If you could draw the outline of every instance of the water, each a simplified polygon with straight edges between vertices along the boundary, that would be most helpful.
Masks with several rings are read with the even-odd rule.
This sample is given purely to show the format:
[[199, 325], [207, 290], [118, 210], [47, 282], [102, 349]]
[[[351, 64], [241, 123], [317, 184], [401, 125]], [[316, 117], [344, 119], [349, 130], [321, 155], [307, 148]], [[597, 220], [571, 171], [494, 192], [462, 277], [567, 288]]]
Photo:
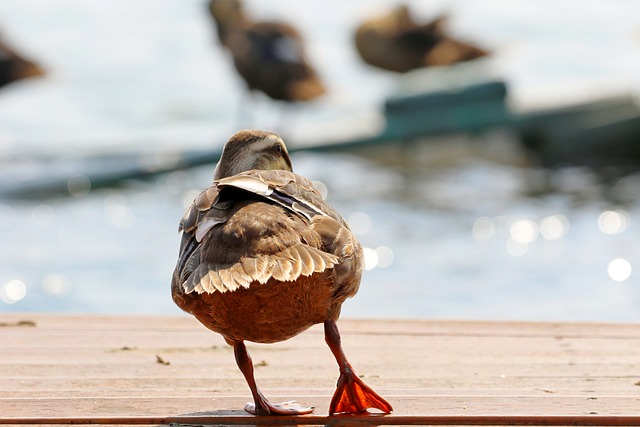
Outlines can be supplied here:
[[[581, 174], [553, 178], [566, 190], [532, 197], [522, 193], [529, 178], [518, 168], [477, 161], [433, 171], [426, 176], [410, 176], [356, 157], [297, 155], [293, 160], [299, 172], [323, 181], [329, 189], [329, 200], [349, 219], [364, 246], [381, 254], [380, 265], [366, 271], [360, 294], [344, 306], [345, 315], [356, 316], [554, 320], [601, 320], [634, 321], [640, 319], [637, 270], [640, 263], [637, 222], [640, 206], [636, 201], [620, 206], [588, 193], [598, 190], [587, 173], [577, 182], [569, 182]], [[169, 282], [178, 249], [177, 221], [186, 202], [210, 180], [211, 168], [203, 167], [188, 173], [178, 172], [149, 183], [135, 183], [125, 190], [99, 190], [79, 199], [68, 198], [46, 201], [5, 204], [0, 206], [2, 279], [5, 303], [9, 284], [23, 283], [27, 294], [13, 304], [4, 304], [3, 309], [14, 311], [106, 312], [113, 313], [178, 313], [169, 296]], [[633, 270], [628, 278], [623, 271], [607, 271], [613, 259], [625, 259]], [[638, 188], [636, 177], [617, 188], [624, 194], [624, 185]], [[398, 188], [410, 191], [410, 200]]]
[[[631, 176], [611, 187], [601, 186], [588, 170], [566, 169], [547, 177], [553, 191], [539, 192], [540, 172], [469, 157], [429, 167], [408, 168], [350, 156], [298, 154], [293, 159], [295, 170], [328, 185], [330, 202], [350, 220], [370, 258], [360, 293], [344, 305], [344, 316], [379, 317], [610, 321], [640, 321], [638, 177]], [[249, 113], [241, 104], [242, 87], [223, 52], [218, 49], [202, 1], [135, 1], [129, 2], [5, 0], [0, 5], [2, 32], [24, 51], [41, 60], [50, 73], [46, 79], [13, 85], [0, 93], [0, 152], [5, 166], [38, 155], [68, 156], [95, 153], [206, 147], [220, 143], [232, 132], [239, 117], [253, 127], [272, 127], [281, 111], [262, 98]], [[186, 204], [211, 180], [212, 166], [175, 173], [151, 182], [132, 182], [120, 189], [92, 191], [79, 197], [39, 200], [0, 200], [0, 311], [20, 311], [178, 314], [169, 296], [169, 283], [178, 250], [177, 223]], [[415, 2], [416, 9], [425, 16], [438, 11], [451, 11], [451, 31], [496, 49], [495, 57], [479, 66], [479, 73], [502, 76], [510, 83], [512, 103], [521, 108], [587, 98], [611, 91], [636, 92], [640, 83], [640, 6], [633, 2], [591, 1], [585, 2]], [[309, 52], [333, 91], [329, 97], [290, 116], [286, 132], [296, 135], [369, 112], [403, 82], [360, 64], [349, 45], [349, 30], [372, 2], [349, 2], [249, 2], [256, 16], [281, 16], [299, 23], [309, 43]]]

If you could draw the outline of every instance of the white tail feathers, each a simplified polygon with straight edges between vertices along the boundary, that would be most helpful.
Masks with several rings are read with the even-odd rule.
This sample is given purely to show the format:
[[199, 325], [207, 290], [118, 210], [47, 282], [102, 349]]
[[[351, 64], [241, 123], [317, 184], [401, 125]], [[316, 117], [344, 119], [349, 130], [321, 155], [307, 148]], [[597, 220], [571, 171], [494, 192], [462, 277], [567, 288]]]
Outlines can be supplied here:
[[183, 284], [184, 292], [189, 293], [194, 291], [199, 294], [203, 293], [228, 292], [243, 288], [249, 288], [253, 282], [264, 284], [271, 278], [282, 282], [294, 281], [301, 276], [306, 276], [333, 268], [338, 262], [338, 257], [304, 244], [299, 244], [273, 255], [263, 255], [251, 258], [247, 257], [243, 258], [237, 263], [230, 266], [221, 267], [208, 264], [201, 264]]

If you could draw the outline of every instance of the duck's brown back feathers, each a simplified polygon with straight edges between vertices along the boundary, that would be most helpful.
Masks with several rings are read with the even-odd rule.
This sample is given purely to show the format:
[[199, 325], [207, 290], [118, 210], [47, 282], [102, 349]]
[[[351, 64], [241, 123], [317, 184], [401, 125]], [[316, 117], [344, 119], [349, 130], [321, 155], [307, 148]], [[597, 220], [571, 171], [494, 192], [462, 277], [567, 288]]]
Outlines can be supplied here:
[[[193, 314], [208, 327], [222, 334], [228, 341], [247, 340], [263, 342], [277, 341], [291, 337], [312, 325], [338, 316], [341, 303], [357, 291], [362, 271], [362, 250], [343, 219], [325, 202], [310, 181], [291, 172], [280, 170], [253, 170], [219, 180], [199, 195], [183, 217], [180, 227], [183, 233], [180, 256], [174, 275], [172, 287], [174, 300], [183, 309]], [[247, 322], [266, 326], [245, 329]]]

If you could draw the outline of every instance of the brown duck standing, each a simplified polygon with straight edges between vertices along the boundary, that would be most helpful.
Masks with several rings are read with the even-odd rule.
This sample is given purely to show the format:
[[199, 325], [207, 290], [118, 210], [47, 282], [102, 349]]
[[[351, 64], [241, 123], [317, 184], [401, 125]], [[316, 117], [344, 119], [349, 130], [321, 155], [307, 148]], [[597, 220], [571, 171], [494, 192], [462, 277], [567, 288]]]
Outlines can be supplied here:
[[440, 65], [444, 66], [485, 56], [488, 52], [470, 44], [459, 41], [447, 35], [444, 26], [447, 18], [439, 17], [426, 24], [420, 24], [415, 21], [406, 5], [400, 5], [395, 9], [385, 16], [368, 20], [359, 25], [355, 34], [355, 42], [356, 48], [362, 59], [369, 64], [386, 70], [403, 73], [423, 67]]
[[236, 69], [247, 84], [250, 91], [261, 91], [274, 100], [291, 102], [310, 101], [325, 93], [325, 88], [314, 69], [309, 64], [305, 56], [302, 38], [296, 29], [287, 24], [279, 22], [254, 22], [246, 16], [240, 0], [210, 0], [209, 11], [216, 23], [218, 36], [221, 43], [231, 54]]
[[38, 77], [44, 75], [44, 71], [35, 63], [25, 58], [0, 39], [0, 87], [1, 87], [18, 80], [31, 77]]
[[206, 327], [221, 334], [233, 348], [237, 364], [248, 384], [255, 402], [244, 409], [253, 414], [304, 414], [312, 412], [313, 408], [300, 406], [294, 402], [272, 404], [263, 396], [255, 382], [252, 362], [243, 341], [270, 343], [286, 340], [319, 323], [324, 323], [325, 340], [339, 364], [340, 374], [336, 390], [330, 405], [330, 413], [363, 413], [369, 408], [376, 408], [387, 414], [392, 411], [391, 405], [365, 384], [354, 372], [343, 351], [336, 322], [345, 299], [354, 296], [359, 287], [363, 266], [362, 249], [343, 218], [325, 202], [309, 180], [292, 172], [291, 162], [283, 140], [273, 133], [255, 130], [244, 130], [233, 135], [227, 142], [215, 171], [213, 185], [201, 193], [186, 211], [180, 223], [182, 238], [179, 257], [172, 279], [172, 297], [178, 306], [195, 317]]

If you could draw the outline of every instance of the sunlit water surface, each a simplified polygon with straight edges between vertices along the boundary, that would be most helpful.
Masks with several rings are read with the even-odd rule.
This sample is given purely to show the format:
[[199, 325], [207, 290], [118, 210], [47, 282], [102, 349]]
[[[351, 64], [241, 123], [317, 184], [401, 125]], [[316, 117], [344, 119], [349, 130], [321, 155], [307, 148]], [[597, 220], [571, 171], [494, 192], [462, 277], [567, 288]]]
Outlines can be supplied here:
[[[430, 318], [640, 321], [640, 290], [638, 279], [640, 256], [637, 222], [640, 207], [635, 192], [639, 183], [633, 175], [607, 191], [628, 202], [609, 202], [591, 175], [577, 170], [557, 173], [551, 178], [558, 191], [530, 196], [525, 191], [532, 175], [519, 168], [475, 161], [412, 175], [356, 157], [304, 154], [293, 156], [297, 171], [324, 183], [329, 191], [328, 200], [342, 212], [365, 247], [367, 269], [358, 296], [344, 305], [344, 315], [360, 317], [413, 317]], [[170, 299], [169, 285], [178, 250], [177, 223], [186, 204], [210, 182], [212, 167], [204, 167], [187, 173], [179, 171], [152, 182], [131, 184], [127, 189], [93, 191], [82, 197], [0, 205], [1, 260], [0, 298], [3, 310], [171, 314], [179, 312]]]

